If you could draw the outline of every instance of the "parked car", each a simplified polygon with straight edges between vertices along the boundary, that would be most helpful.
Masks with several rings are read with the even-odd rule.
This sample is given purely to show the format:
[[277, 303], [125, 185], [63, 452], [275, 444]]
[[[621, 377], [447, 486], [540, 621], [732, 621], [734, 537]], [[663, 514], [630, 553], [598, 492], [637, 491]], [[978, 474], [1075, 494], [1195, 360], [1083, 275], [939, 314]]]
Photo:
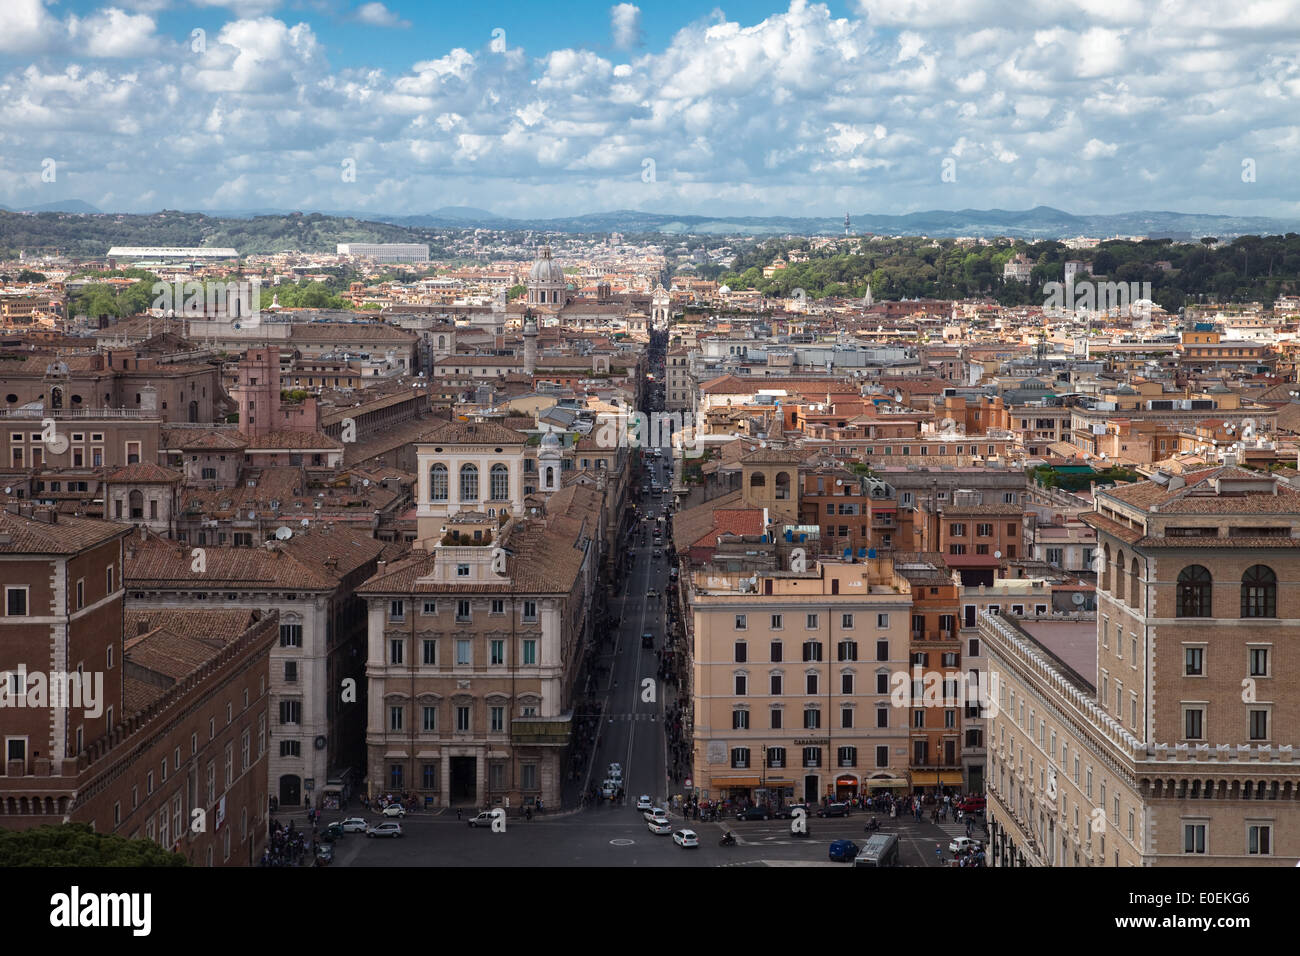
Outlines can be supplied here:
[[363, 833], [367, 831], [368, 827], [367, 821], [363, 818], [359, 817], [346, 818], [339, 824], [345, 832], [359, 832]]
[[392, 837], [396, 838], [402, 836], [402, 829], [400, 823], [389, 821], [386, 821], [370, 826], [366, 833], [369, 838], [380, 837]]
[[683, 829], [673, 832], [673, 839], [676, 844], [682, 847], [687, 848], [693, 847], [698, 849], [699, 843], [698, 836], [693, 830], [687, 829]]
[[471, 828], [484, 827], [491, 827], [493, 819], [493, 811], [483, 811], [468, 820], [468, 824]]
[[642, 634], [641, 643], [642, 648], [646, 648], [653, 649], [654, 645], [654, 635], [650, 632], [646, 632]]
[[859, 848], [853, 841], [841, 839], [833, 841], [829, 848], [829, 860], [836, 862], [852, 862], [858, 856]]
[[393, 803], [384, 808], [382, 812], [383, 816], [403, 818], [406, 814], [406, 810], [399, 804]]
[[319, 843], [316, 848], [315, 855], [316, 865], [328, 865], [332, 862], [334, 857], [332, 844], [328, 843]]
[[671, 824], [666, 821], [650, 820], [647, 824], [649, 831], [657, 835], [666, 835], [672, 832]]
[[770, 808], [759, 806], [754, 806], [738, 810], [736, 814], [736, 819], [744, 821], [755, 820], [769, 820], [773, 817]]
[[846, 803], [832, 803], [823, 807], [816, 812], [819, 817], [846, 817], [851, 815], [851, 807]]
[[653, 803], [651, 799], [648, 795], [643, 795], [638, 798], [636, 805], [636, 809], [639, 811], [645, 811], [653, 809]]
[[982, 847], [979, 842], [967, 837], [961, 836], [953, 839], [948, 848], [950, 852], [955, 853], [963, 852], [968, 850], [976, 851]]

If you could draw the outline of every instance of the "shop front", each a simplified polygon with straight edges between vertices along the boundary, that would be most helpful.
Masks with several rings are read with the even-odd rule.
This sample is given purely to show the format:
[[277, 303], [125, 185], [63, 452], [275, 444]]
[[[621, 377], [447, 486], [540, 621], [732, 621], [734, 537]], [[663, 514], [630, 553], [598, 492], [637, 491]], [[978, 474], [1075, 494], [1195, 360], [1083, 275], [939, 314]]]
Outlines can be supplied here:
[[859, 779], [856, 775], [848, 774], [841, 774], [834, 779], [834, 798], [838, 803], [856, 798], [859, 792]]
[[729, 801], [733, 804], [740, 803], [755, 803], [755, 791], [760, 785], [760, 778], [756, 776], [716, 776], [711, 778], [709, 790], [714, 799], [721, 801]]
[[913, 770], [912, 775], [913, 792], [918, 795], [935, 794], [958, 794], [964, 792], [964, 776], [960, 770], [941, 770], [937, 771], [921, 770]]

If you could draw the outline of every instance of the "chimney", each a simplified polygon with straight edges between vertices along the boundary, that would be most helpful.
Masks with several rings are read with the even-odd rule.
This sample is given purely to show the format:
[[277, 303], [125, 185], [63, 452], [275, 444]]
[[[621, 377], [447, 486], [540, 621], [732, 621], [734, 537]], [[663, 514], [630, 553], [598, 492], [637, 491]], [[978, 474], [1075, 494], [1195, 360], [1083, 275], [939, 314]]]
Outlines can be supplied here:
[[150, 629], [149, 624], [147, 620], [142, 619], [137, 622], [137, 637], [146, 634]]
[[140, 539], [142, 543], [148, 540], [148, 531], [147, 527], [142, 525], [139, 529], [140, 533]]

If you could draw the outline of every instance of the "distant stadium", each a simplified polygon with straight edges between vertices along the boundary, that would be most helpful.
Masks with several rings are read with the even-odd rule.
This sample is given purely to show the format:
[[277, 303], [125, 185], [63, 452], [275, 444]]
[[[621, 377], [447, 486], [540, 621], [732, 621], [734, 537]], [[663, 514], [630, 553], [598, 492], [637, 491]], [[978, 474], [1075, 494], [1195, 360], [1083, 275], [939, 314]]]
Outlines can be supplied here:
[[231, 259], [240, 257], [235, 248], [208, 247], [134, 247], [114, 246], [108, 252], [107, 257], [128, 258], [165, 259], [169, 258], [182, 259], [208, 258], [213, 259]]

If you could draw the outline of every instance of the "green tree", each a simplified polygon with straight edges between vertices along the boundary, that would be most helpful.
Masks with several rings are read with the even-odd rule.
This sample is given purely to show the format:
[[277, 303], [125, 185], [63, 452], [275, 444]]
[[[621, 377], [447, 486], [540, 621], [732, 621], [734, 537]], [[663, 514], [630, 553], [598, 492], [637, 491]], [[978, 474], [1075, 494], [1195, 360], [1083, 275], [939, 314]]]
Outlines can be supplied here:
[[44, 826], [18, 831], [0, 830], [0, 867], [43, 867], [64, 866], [87, 867], [137, 867], [186, 866], [186, 860], [181, 854], [169, 852], [149, 839], [128, 839], [116, 834], [99, 834], [87, 823], [74, 823]]

